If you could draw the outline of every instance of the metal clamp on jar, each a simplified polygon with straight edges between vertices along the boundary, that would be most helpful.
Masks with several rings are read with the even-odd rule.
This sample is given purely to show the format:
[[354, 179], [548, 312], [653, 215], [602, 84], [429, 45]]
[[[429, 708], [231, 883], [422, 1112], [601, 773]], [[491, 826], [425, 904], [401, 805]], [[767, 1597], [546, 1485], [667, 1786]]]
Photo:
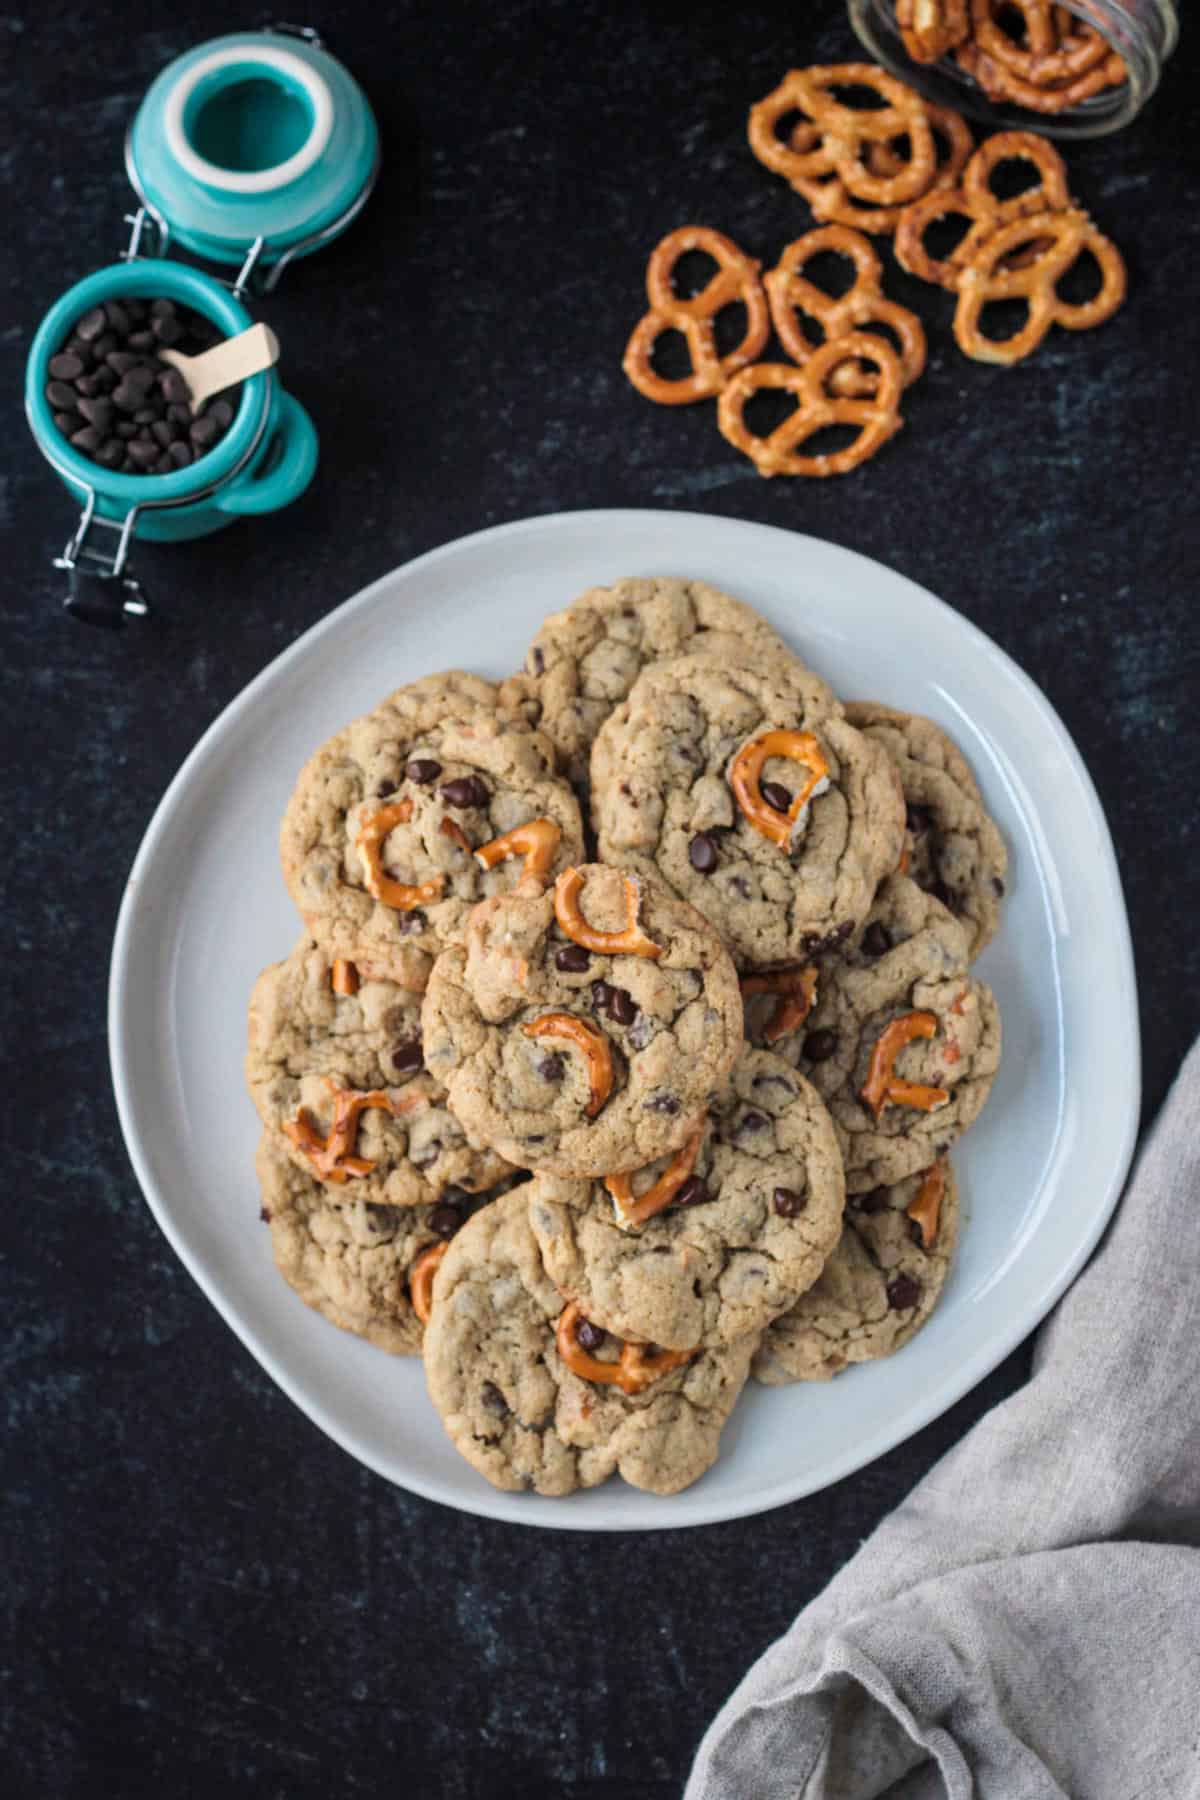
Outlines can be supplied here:
[[[50, 308], [34, 336], [26, 368], [25, 410], [37, 445], [82, 509], [77, 526], [54, 566], [68, 572], [67, 611], [87, 622], [116, 626], [149, 610], [129, 561], [134, 540], [180, 541], [212, 533], [242, 516], [272, 512], [299, 498], [313, 477], [318, 457], [317, 433], [308, 415], [269, 369], [245, 379], [226, 435], [189, 465], [167, 473], [116, 472], [77, 449], [57, 423], [47, 395], [50, 362], [88, 311], [130, 299], [177, 302], [229, 337], [253, 324], [243, 300], [272, 292], [286, 267], [338, 237], [364, 207], [379, 170], [379, 137], [372, 112], [359, 86], [309, 28], [280, 27], [212, 40], [172, 62], [151, 85], [126, 136], [125, 166], [139, 203], [122, 258], [75, 284]], [[179, 249], [229, 272], [211, 275], [170, 257]]]

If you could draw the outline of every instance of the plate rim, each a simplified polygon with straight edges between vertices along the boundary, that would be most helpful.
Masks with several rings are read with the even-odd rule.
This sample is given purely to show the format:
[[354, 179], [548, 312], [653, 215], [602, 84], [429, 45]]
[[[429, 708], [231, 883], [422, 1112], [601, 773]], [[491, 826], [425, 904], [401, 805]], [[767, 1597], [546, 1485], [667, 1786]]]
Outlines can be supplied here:
[[[1089, 1260], [1120, 1199], [1137, 1143], [1141, 1098], [1141, 1044], [1132, 938], [1111, 832], [1086, 761], [1051, 700], [1007, 651], [966, 615], [899, 570], [850, 546], [791, 528], [686, 509], [598, 507], [559, 511], [502, 522], [449, 540], [394, 566], [322, 616], [262, 668], [208, 724], [167, 785], [143, 833], [124, 886], [113, 938], [108, 987], [107, 1032], [113, 1092], [126, 1151], [150, 1212], [180, 1261], [227, 1326], [294, 1405], [342, 1449], [391, 1485], [456, 1511], [539, 1529], [586, 1531], [686, 1530], [756, 1515], [822, 1491], [893, 1450], [955, 1405], [1037, 1329]], [[454, 554], [498, 540], [541, 535], [585, 522], [619, 532], [623, 524], [657, 519], [785, 540], [794, 547], [816, 542], [908, 586], [935, 615], [945, 614], [988, 659], [997, 660], [1041, 718], [1072, 768], [1089, 814], [1096, 878], [1102, 876], [1104, 911], [1117, 925], [1106, 980], [1132, 1027], [1124, 1117], [1106, 1190], [1070, 1257], [1020, 1310], [1020, 1322], [978, 1346], [957, 1363], [947, 1386], [865, 1440], [855, 1440], [813, 1479], [801, 1472], [735, 1502], [692, 1503], [694, 1516], [629, 1523], [577, 1514], [561, 1500], [551, 1517], [528, 1517], [529, 1495], [488, 1488], [470, 1502], [448, 1495], [422, 1476], [402, 1479], [382, 1464], [268, 1348], [251, 1322], [228, 1307], [200, 1257], [191, 1255], [156, 1180], [138, 1122], [126, 1040], [130, 1012], [124, 1003], [135, 946], [143, 878], [193, 776], [226, 732], [252, 709], [262, 689], [276, 681], [351, 615], [367, 611], [400, 573], [411, 577]]]

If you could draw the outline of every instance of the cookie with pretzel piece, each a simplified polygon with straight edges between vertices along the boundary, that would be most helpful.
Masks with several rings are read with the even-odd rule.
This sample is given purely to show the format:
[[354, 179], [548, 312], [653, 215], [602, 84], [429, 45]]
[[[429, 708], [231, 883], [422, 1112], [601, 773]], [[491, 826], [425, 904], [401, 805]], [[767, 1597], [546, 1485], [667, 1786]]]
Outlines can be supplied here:
[[849, 1195], [896, 1182], [933, 1163], [975, 1121], [986, 1102], [1000, 1061], [1001, 1019], [991, 990], [967, 972], [968, 938], [962, 926], [938, 900], [898, 873], [883, 883], [864, 923], [837, 956], [823, 963], [819, 997], [806, 1022], [797, 1065], [825, 1100], [839, 1134]]
[[363, 959], [401, 985], [420, 992], [436, 954], [450, 942], [461, 941], [470, 909], [480, 900], [530, 878], [542, 884], [582, 853], [582, 826], [575, 797], [556, 771], [556, 754], [548, 739], [503, 705], [493, 684], [455, 670], [412, 682], [322, 746], [301, 773], [284, 817], [280, 843], [285, 880], [310, 933], [332, 958]]
[[898, 769], [906, 805], [905, 872], [920, 886], [946, 905], [968, 932], [970, 960], [979, 955], [996, 932], [1007, 875], [1008, 856], [1000, 831], [986, 809], [981, 792], [964, 755], [948, 733], [928, 719], [872, 701], [847, 702], [846, 715], [850, 722], [888, 752]]
[[739, 1059], [727, 1088], [679, 1151], [644, 1168], [584, 1182], [536, 1174], [528, 1189], [530, 1218], [548, 1272], [566, 1298], [576, 1301], [590, 1322], [624, 1337], [684, 1350], [726, 1343], [763, 1328], [815, 1280], [840, 1235], [845, 1184], [837, 1138], [827, 1111], [811, 1085], [770, 1052], [747, 1049]]
[[606, 717], [626, 696], [647, 664], [689, 652], [740, 661], [749, 653], [787, 664], [799, 659], [754, 609], [703, 581], [672, 577], [625, 578], [610, 586], [589, 588], [571, 606], [545, 619], [527, 654], [519, 698], [533, 709], [529, 717], [555, 745], [568, 776], [577, 788], [586, 788], [592, 744]]
[[956, 1182], [950, 1164], [944, 1159], [890, 1187], [879, 1187], [851, 1198], [842, 1235], [819, 1278], [764, 1334], [752, 1365], [755, 1378], [768, 1387], [829, 1379], [851, 1365], [887, 1358], [908, 1343], [932, 1314], [948, 1277], [958, 1236], [959, 1206]]
[[512, 1170], [498, 1155], [471, 1147], [441, 1092], [425, 1073], [420, 1031], [420, 997], [381, 976], [364, 961], [333, 960], [307, 937], [282, 961], [265, 969], [256, 982], [250, 1002], [246, 1075], [251, 1096], [274, 1148], [337, 1198], [404, 1207], [433, 1203], [452, 1187], [475, 1191], [492, 1187]]
[[660, 1494], [676, 1493], [698, 1479], [717, 1457], [720, 1435], [747, 1378], [757, 1335], [692, 1355], [621, 1342], [591, 1325], [578, 1308], [565, 1303], [543, 1264], [530, 1222], [525, 1190], [519, 1189], [478, 1213], [453, 1240], [434, 1281], [431, 1316], [423, 1347], [428, 1391], [455, 1449], [495, 1487], [558, 1496], [596, 1485], [616, 1472], [634, 1486]]
[[465, 1196], [418, 1206], [392, 1206], [371, 1201], [352, 1191], [340, 1197], [299, 1169], [268, 1132], [261, 1140], [256, 1161], [264, 1223], [269, 1225], [275, 1261], [283, 1277], [304, 1302], [334, 1324], [395, 1355], [419, 1354], [429, 1298], [423, 1295], [451, 1237], [484, 1196]]
[[879, 881], [900, 861], [905, 811], [898, 776], [886, 753], [847, 723], [832, 692], [819, 677], [800, 667], [723, 664], [695, 655], [650, 667], [601, 729], [593, 755], [593, 809], [602, 857], [659, 879], [712, 920], [742, 971], [796, 964], [824, 946], [844, 940], [866, 914]]
[[646, 1163], [683, 1145], [699, 1112], [718, 1094], [742, 1045], [742, 1012], [736, 973], [709, 921], [667, 892], [661, 883], [612, 867], [585, 865], [565, 871], [546, 895], [508, 894], [480, 904], [471, 918], [466, 946], [449, 948], [436, 963], [424, 1001], [422, 1021], [426, 1066], [447, 1093], [470, 1138], [518, 1165], [569, 1176], [591, 1176]]

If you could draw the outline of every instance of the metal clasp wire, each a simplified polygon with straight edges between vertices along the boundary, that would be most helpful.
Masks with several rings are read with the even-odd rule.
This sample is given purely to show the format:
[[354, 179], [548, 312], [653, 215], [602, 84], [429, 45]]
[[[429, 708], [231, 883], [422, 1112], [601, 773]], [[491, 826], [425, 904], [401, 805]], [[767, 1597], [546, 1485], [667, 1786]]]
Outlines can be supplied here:
[[[130, 616], [145, 617], [149, 610], [137, 578], [124, 572], [140, 506], [134, 504], [121, 523], [96, 514], [96, 490], [88, 487], [86, 503], [76, 530], [60, 556], [53, 560], [53, 567], [72, 573], [77, 572], [106, 580], [118, 580], [127, 594], [122, 603], [122, 611]], [[94, 527], [102, 527], [118, 534], [116, 549], [108, 553], [86, 541]]]

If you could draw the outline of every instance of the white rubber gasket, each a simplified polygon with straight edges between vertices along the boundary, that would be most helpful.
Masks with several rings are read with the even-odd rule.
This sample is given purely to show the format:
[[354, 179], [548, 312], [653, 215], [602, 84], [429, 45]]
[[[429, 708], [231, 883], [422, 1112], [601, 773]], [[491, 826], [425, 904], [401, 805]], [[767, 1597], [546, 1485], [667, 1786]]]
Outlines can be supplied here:
[[[235, 194], [264, 194], [287, 186], [311, 168], [325, 150], [333, 129], [333, 99], [328, 84], [316, 70], [290, 51], [268, 47], [233, 47], [212, 52], [196, 61], [177, 81], [167, 97], [164, 115], [164, 130], [168, 151], [183, 171], [208, 187]], [[231, 66], [243, 67], [251, 80], [258, 73], [283, 75], [303, 89], [312, 107], [313, 122], [307, 139], [293, 155], [281, 163], [265, 170], [241, 172], [223, 168], [200, 156], [189, 140], [184, 125], [186, 106], [199, 84], [219, 69]]]

